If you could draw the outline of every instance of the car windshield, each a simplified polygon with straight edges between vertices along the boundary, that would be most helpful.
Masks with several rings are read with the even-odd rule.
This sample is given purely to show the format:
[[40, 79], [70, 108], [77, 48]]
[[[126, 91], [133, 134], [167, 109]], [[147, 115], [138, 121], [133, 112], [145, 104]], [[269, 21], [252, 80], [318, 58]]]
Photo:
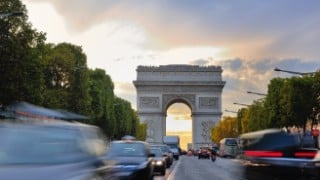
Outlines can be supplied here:
[[237, 145], [237, 141], [234, 139], [226, 139], [226, 140], [225, 144], [228, 145]]
[[155, 157], [162, 157], [162, 152], [160, 148], [151, 148], [150, 151], [152, 154], [155, 154]]
[[112, 156], [124, 156], [128, 157], [133, 156], [145, 156], [146, 154], [145, 145], [141, 143], [131, 142], [125, 142], [123, 143], [112, 143], [109, 150], [109, 154]]
[[64, 128], [53, 128], [33, 127], [31, 128], [0, 128], [0, 165], [9, 164], [46, 164], [65, 163], [79, 161], [89, 157], [89, 155], [86, 155], [81, 149], [77, 137], [81, 136], [75, 131], [70, 129]]
[[153, 147], [157, 148], [160, 148], [162, 152], [167, 153], [171, 150], [170, 149], [168, 146], [156, 145], [151, 145], [152, 149]]

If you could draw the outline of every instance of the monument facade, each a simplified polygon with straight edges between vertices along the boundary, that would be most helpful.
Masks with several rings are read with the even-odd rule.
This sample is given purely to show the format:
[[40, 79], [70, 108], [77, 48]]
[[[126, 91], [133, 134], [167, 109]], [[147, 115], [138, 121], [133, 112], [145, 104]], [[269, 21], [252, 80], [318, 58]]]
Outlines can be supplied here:
[[221, 99], [222, 91], [225, 83], [222, 79], [222, 68], [219, 66], [205, 66], [183, 65], [167, 65], [163, 66], [138, 66], [136, 70], [137, 72], [137, 79], [133, 82], [137, 91], [137, 109], [141, 123], [147, 123], [147, 137], [146, 141], [156, 143], [162, 142], [162, 138], [166, 135], [166, 121], [167, 111], [170, 106], [175, 103], [184, 103], [190, 108], [192, 120], [192, 143], [194, 148], [211, 143], [211, 128], [221, 119], [222, 113], [221, 108], [222, 104]]

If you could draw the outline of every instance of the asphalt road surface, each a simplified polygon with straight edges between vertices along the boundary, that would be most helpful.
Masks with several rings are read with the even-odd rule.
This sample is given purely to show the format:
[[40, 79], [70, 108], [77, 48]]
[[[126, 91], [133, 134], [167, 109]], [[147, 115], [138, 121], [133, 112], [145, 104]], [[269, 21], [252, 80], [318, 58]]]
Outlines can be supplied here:
[[169, 169], [167, 169], [166, 176], [155, 176], [155, 180], [206, 180], [210, 179], [215, 180], [242, 180], [242, 167], [237, 159], [221, 158], [218, 157], [214, 163], [208, 159], [199, 159], [193, 156], [180, 156], [179, 160], [174, 162], [173, 166]]

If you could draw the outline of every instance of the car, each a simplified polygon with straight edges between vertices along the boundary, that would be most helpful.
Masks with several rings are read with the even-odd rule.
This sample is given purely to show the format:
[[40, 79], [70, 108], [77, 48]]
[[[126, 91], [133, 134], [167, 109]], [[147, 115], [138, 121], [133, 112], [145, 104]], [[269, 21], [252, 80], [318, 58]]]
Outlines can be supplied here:
[[55, 120], [53, 121], [44, 123], [39, 121], [39, 122], [9, 123], [9, 121], [0, 124], [0, 179], [5, 179], [16, 180], [20, 179], [47, 180], [76, 180], [99, 179], [107, 179], [112, 177], [113, 170], [106, 165], [102, 158], [106, 148], [105, 139], [98, 127], [77, 123], [72, 123]]
[[170, 151], [173, 153], [173, 157], [175, 160], [179, 160], [180, 153], [180, 149], [177, 147], [170, 147]]
[[320, 179], [320, 154], [319, 149], [312, 147], [305, 147], [301, 146], [302, 143], [299, 134], [287, 133], [280, 129], [267, 129], [241, 135], [240, 137], [242, 144], [242, 153], [240, 158], [244, 168], [244, 178], [249, 180], [254, 179], [268, 180], [273, 179]]
[[166, 159], [166, 164], [167, 166], [165, 167], [169, 168], [173, 163], [174, 159], [172, 151], [171, 151], [169, 146], [165, 144], [150, 144], [150, 147], [153, 148], [160, 148], [162, 151], [164, 157], [165, 155]]
[[210, 159], [211, 152], [209, 147], [200, 147], [198, 151], [198, 159], [204, 159], [202, 158], [206, 159]]
[[142, 179], [147, 180], [153, 179], [154, 173], [153, 158], [154, 154], [151, 153], [149, 145], [147, 142], [135, 140], [117, 140], [111, 142], [110, 146], [105, 155], [104, 160], [109, 164], [113, 164], [111, 167], [115, 173], [114, 178], [117, 179], [123, 179], [138, 180]]
[[166, 173], [166, 157], [163, 156], [163, 153], [161, 149], [159, 148], [150, 148], [150, 152], [153, 154], [154, 154], [153, 162], [154, 168], [154, 173], [160, 173], [160, 175], [164, 176]]

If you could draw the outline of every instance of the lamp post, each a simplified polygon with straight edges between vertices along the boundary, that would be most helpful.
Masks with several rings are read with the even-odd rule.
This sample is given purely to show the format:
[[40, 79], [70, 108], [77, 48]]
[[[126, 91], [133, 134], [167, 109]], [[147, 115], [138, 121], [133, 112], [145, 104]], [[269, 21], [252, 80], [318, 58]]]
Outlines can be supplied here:
[[225, 109], [225, 112], [228, 112], [237, 114], [238, 112]]
[[248, 94], [253, 94], [261, 96], [267, 96], [267, 94], [254, 92], [250, 91], [247, 91]]
[[12, 12], [6, 13], [0, 12], [0, 19], [13, 16], [23, 16], [23, 12]]
[[240, 103], [235, 102], [232, 104], [239, 105], [249, 107], [251, 105]]
[[280, 69], [276, 67], [274, 70], [275, 71], [284, 72], [292, 74], [301, 75], [299, 76], [309, 75], [317, 73], [318, 72], [302, 72], [292, 71]]

